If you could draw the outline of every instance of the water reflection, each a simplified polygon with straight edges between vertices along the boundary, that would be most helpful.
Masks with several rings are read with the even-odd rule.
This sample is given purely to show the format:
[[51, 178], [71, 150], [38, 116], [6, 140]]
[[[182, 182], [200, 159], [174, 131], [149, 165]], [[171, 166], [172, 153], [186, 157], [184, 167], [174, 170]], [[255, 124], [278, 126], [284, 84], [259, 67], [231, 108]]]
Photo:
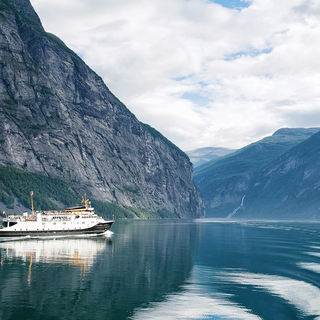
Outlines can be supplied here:
[[274, 296], [279, 297], [286, 301], [290, 305], [295, 306], [296, 309], [300, 310], [302, 315], [306, 317], [320, 317], [320, 289], [313, 285], [304, 281], [292, 279], [291, 278], [274, 275], [258, 274], [240, 271], [238, 272], [225, 273], [221, 275], [227, 281], [242, 285], [248, 287], [253, 287], [255, 290], [265, 292]]
[[131, 319], [137, 320], [176, 319], [262, 319], [267, 320], [320, 319], [320, 265], [319, 261], [320, 223], [273, 222], [205, 221], [199, 221], [198, 229], [199, 233], [198, 246], [195, 254], [194, 265], [190, 276], [185, 282], [183, 289], [167, 296], [163, 301], [154, 303], [146, 308], [137, 309]]
[[[305, 319], [309, 317], [320, 318], [320, 278], [317, 272], [318, 256], [317, 244], [320, 239], [320, 223], [284, 222], [242, 222], [236, 221], [228, 223], [209, 223], [204, 225], [196, 258], [196, 264], [207, 270], [207, 274], [211, 274], [211, 278], [206, 277], [211, 286], [206, 285], [206, 292], [214, 290], [228, 296], [228, 300], [231, 305], [235, 304], [264, 319]], [[204, 245], [210, 243], [210, 247]]]
[[17, 241], [4, 242], [0, 242], [0, 249], [2, 249], [2, 259], [11, 260], [11, 261], [19, 259], [25, 262], [29, 261], [32, 256], [34, 263], [46, 263], [50, 264], [54, 263], [58, 263], [74, 265], [78, 265], [89, 270], [99, 252], [103, 251], [106, 245], [106, 241], [99, 241], [89, 238], [61, 238], [59, 239], [53, 239], [49, 240], [43, 239], [33, 239]]
[[23, 261], [28, 265], [28, 271], [27, 282], [29, 286], [31, 285], [32, 275], [32, 264], [44, 264], [66, 264], [78, 267], [81, 275], [83, 275], [89, 271], [95, 260], [98, 254], [104, 250], [106, 246], [106, 242], [87, 238], [59, 238], [50, 240], [40, 239], [19, 240], [7, 242], [0, 242], [1, 256], [1, 265], [3, 265], [4, 261], [14, 263], [12, 262]]
[[164, 221], [118, 221], [113, 228], [114, 236], [110, 239], [100, 238], [15, 241], [0, 244], [0, 320], [33, 319], [67, 320], [93, 319], [149, 319], [262, 319], [267, 320], [320, 319], [320, 224], [243, 222]]
[[100, 238], [75, 239], [36, 240], [5, 242], [0, 243], [0, 320], [19, 319], [60, 319], [126, 319], [132, 315], [134, 309], [148, 306], [150, 302], [163, 300], [165, 296], [171, 293], [180, 291], [184, 282], [190, 275], [192, 269], [194, 252], [197, 241], [197, 230], [192, 223], [178, 223], [174, 221], [155, 222], [149, 221], [117, 222], [114, 226], [112, 239]]

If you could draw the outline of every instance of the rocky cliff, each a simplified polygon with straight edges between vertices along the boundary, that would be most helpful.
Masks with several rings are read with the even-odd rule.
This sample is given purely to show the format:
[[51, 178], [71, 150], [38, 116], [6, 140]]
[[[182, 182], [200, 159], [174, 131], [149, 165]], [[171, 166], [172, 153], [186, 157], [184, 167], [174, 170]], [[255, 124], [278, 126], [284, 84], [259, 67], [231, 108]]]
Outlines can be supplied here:
[[0, 165], [21, 168], [30, 172], [41, 173], [47, 176], [73, 182], [73, 189], [77, 192], [87, 191], [93, 198], [106, 202], [116, 202], [122, 205], [143, 208], [152, 212], [167, 210], [181, 217], [199, 217], [203, 215], [203, 203], [192, 181], [192, 166], [187, 156], [158, 132], [152, 128], [139, 122], [136, 118], [108, 89], [100, 77], [95, 73], [73, 52], [58, 38], [45, 32], [37, 15], [28, 0], [0, 0]]

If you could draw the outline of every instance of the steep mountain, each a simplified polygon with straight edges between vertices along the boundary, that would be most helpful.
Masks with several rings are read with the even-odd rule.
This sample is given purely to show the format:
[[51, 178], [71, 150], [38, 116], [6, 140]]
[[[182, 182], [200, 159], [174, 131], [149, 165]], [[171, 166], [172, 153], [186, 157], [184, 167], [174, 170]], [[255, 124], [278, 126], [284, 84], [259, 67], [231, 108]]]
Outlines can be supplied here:
[[255, 177], [253, 181], [253, 186], [244, 201], [244, 211], [239, 213], [240, 218], [242, 214], [247, 217], [272, 218], [295, 218], [320, 219], [320, 131], [307, 140], [297, 145], [279, 157], [267, 164]]
[[[60, 180], [67, 184], [69, 191], [78, 194], [86, 191], [93, 198], [103, 203], [118, 204], [124, 207], [139, 208], [152, 212], [167, 212], [179, 217], [199, 217], [203, 215], [203, 203], [192, 181], [192, 167], [188, 156], [153, 128], [138, 121], [134, 115], [111, 93], [99, 76], [95, 73], [73, 52], [59, 39], [53, 35], [45, 32], [29, 0], [0, 0], [0, 166], [19, 168], [26, 172]], [[2, 192], [5, 196], [12, 191], [2, 178]], [[57, 204], [60, 200], [52, 197], [51, 204]], [[16, 194], [12, 194], [15, 201], [20, 201]]]
[[[195, 169], [194, 176], [194, 181], [203, 195], [206, 207], [206, 214], [210, 217], [225, 217], [235, 215], [240, 217], [240, 211], [243, 218], [247, 214], [253, 217], [258, 216], [260, 208], [259, 204], [255, 207], [257, 211], [249, 213], [249, 208], [254, 197], [249, 198], [253, 189], [259, 182], [257, 178], [264, 168], [295, 146], [309, 138], [320, 130], [319, 128], [301, 129], [293, 129], [285, 128], [277, 131], [271, 136], [249, 145], [229, 155], [210, 162]], [[273, 203], [272, 197], [265, 200]], [[268, 216], [272, 216], [272, 211]], [[278, 190], [275, 187], [274, 191]]]
[[225, 148], [208, 147], [204, 148], [199, 148], [194, 150], [188, 151], [185, 153], [189, 156], [190, 160], [193, 164], [194, 168], [195, 168], [210, 161], [229, 154], [234, 152], [236, 150]]

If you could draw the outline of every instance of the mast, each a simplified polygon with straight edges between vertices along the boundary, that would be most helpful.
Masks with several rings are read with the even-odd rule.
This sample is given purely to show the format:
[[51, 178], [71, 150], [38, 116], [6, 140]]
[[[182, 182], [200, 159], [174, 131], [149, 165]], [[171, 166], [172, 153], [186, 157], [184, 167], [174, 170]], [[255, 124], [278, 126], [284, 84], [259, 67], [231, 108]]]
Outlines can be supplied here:
[[32, 215], [34, 215], [33, 199], [33, 192], [32, 190], [30, 194], [31, 198], [31, 203], [32, 211]]
[[85, 206], [86, 210], [88, 207], [88, 205], [91, 205], [91, 201], [90, 203], [89, 199], [86, 198], [86, 194], [85, 192], [84, 197], [82, 197], [82, 201], [81, 201]]

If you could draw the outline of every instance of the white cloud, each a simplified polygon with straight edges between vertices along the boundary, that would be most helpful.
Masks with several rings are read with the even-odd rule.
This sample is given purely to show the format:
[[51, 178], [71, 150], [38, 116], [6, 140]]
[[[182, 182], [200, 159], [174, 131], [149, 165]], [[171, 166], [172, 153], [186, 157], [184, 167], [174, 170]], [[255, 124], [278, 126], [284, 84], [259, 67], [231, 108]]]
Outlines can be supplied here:
[[230, 9], [206, 0], [115, 0], [111, 1], [95, 0], [31, 0], [43, 23], [46, 30], [55, 34], [82, 57], [90, 67], [103, 77], [108, 87], [140, 120], [153, 126], [184, 150], [207, 146], [220, 146], [238, 148], [271, 133], [280, 127], [291, 126], [320, 126], [319, 86], [320, 82], [320, 48], [318, 41], [320, 34], [320, 3], [315, 0], [252, 0], [250, 6], [241, 10]]

